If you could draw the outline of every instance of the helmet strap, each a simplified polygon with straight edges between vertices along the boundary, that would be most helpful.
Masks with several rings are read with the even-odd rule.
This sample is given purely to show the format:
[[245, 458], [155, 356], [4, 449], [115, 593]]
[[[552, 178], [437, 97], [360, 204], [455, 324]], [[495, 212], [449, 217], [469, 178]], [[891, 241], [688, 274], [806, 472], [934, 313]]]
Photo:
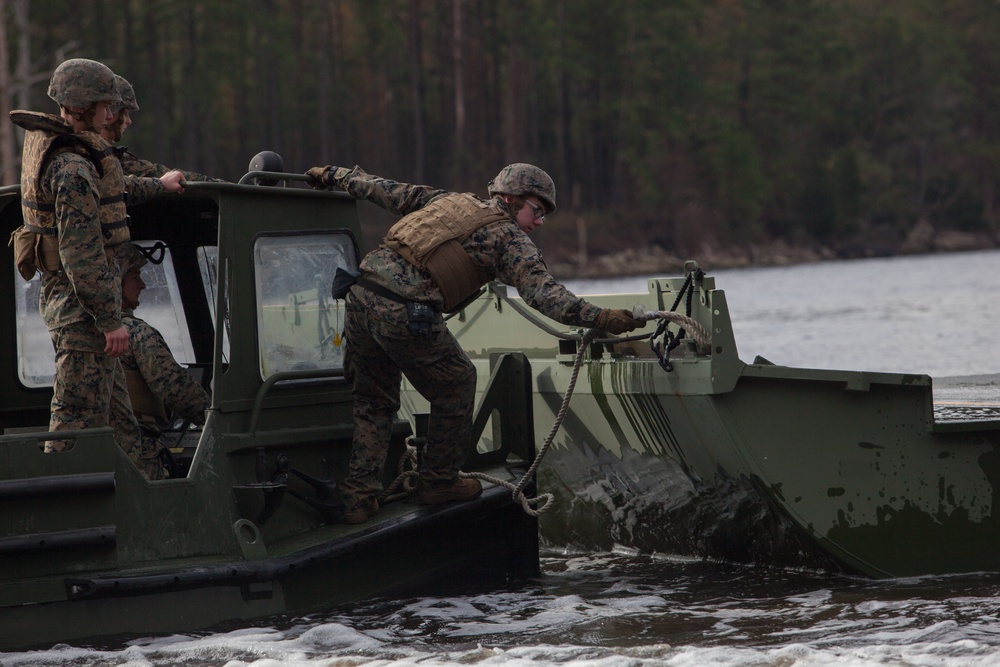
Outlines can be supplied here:
[[75, 111], [71, 108], [61, 104], [61, 109], [71, 118], [78, 123], [82, 124], [85, 131], [97, 132], [94, 123], [94, 119], [96, 115], [97, 105], [93, 102], [82, 112]]
[[512, 217], [516, 217], [517, 213], [525, 206], [525, 198], [515, 195], [503, 194], [502, 199], [509, 213]]
[[96, 118], [97, 107], [96, 103], [91, 103], [91, 105], [83, 112], [81, 120], [89, 131], [98, 132], [98, 131], [94, 123], [95, 116]]
[[115, 119], [113, 122], [106, 126], [112, 136], [113, 143], [120, 142], [123, 136], [124, 124], [124, 113], [120, 109], [115, 115]]

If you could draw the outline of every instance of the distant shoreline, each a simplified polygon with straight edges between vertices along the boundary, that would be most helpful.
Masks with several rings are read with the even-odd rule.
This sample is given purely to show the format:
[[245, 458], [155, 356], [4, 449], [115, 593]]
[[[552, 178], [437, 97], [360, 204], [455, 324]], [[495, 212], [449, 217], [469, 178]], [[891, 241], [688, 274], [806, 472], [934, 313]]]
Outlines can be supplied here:
[[948, 230], [931, 234], [924, 238], [915, 238], [914, 234], [896, 248], [887, 247], [847, 246], [835, 249], [827, 246], [794, 246], [781, 240], [762, 244], [722, 247], [706, 243], [700, 250], [682, 257], [657, 245], [640, 246], [588, 257], [584, 265], [543, 249], [547, 265], [551, 273], [561, 279], [588, 279], [665, 274], [672, 275], [682, 273], [684, 261], [695, 259], [704, 270], [756, 267], [786, 266], [824, 261], [976, 251], [1000, 247], [1000, 240], [991, 235]]
[[[883, 229], [870, 231], [850, 241], [842, 240], [830, 245], [811, 242], [794, 244], [781, 239], [745, 244], [724, 244], [709, 238], [698, 248], [689, 252], [666, 249], [654, 240], [635, 238], [641, 233], [635, 228], [621, 228], [612, 236], [592, 234], [583, 243], [590, 251], [582, 262], [578, 233], [568, 227], [549, 229], [544, 237], [536, 239], [551, 274], [562, 280], [681, 274], [686, 260], [695, 260], [706, 270], [758, 267], [787, 266], [825, 261], [974, 251], [1000, 248], [1000, 234], [935, 229], [927, 222], [918, 222], [904, 239]], [[396, 219], [367, 207], [360, 210], [364, 239], [381, 239]], [[612, 249], [600, 253], [594, 251], [601, 246]]]

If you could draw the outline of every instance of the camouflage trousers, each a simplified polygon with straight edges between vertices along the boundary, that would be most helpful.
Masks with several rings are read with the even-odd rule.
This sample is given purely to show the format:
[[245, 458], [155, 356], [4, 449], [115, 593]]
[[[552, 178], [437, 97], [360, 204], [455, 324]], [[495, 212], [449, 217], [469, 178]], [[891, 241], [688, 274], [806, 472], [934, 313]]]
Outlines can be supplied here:
[[345, 327], [346, 334], [345, 373], [353, 382], [353, 415], [355, 428], [348, 476], [342, 485], [348, 508], [361, 506], [382, 491], [382, 474], [390, 439], [392, 422], [400, 406], [400, 389], [402, 374], [430, 403], [428, 437], [419, 474], [421, 485], [431, 487], [448, 485], [454, 482], [467, 455], [470, 444], [475, 395], [476, 373], [474, 366], [440, 317], [433, 324], [429, 336], [416, 336], [410, 333], [403, 309], [387, 299], [377, 297], [385, 303], [375, 312], [353, 298], [348, 298]]
[[[112, 426], [119, 446], [148, 479], [163, 479], [164, 473], [155, 451], [147, 453], [140, 437], [139, 425], [132, 412], [123, 371], [118, 360], [102, 353], [86, 352], [58, 347], [57, 334], [52, 334], [56, 346], [56, 370], [53, 385], [53, 396], [50, 408], [49, 432]], [[68, 440], [52, 440], [45, 443], [45, 452], [65, 451], [73, 446]]]

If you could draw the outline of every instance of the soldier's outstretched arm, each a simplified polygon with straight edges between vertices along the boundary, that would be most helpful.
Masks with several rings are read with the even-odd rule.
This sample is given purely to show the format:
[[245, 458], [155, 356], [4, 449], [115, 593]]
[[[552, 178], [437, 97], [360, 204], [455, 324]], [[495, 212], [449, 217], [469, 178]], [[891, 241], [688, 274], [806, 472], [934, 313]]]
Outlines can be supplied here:
[[424, 185], [414, 185], [368, 174], [359, 165], [352, 168], [329, 166], [315, 167], [306, 172], [314, 186], [316, 185], [340, 187], [354, 198], [367, 200], [397, 215], [403, 215], [419, 209], [438, 197], [448, 193], [449, 191]]

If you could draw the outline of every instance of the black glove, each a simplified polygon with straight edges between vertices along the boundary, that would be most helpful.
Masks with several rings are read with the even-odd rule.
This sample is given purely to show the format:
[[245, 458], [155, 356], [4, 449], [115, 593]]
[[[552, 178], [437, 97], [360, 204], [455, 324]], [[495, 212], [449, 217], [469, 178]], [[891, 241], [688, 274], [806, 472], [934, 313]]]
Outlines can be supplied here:
[[325, 177], [326, 173], [333, 167], [330, 165], [320, 167], [313, 167], [307, 170], [305, 173], [309, 178], [309, 183], [311, 187], [318, 189], [325, 189], [329, 184]]
[[632, 312], [625, 309], [612, 309], [606, 308], [602, 309], [595, 321], [594, 328], [616, 335], [631, 331], [644, 324], [643, 322], [633, 317]]

